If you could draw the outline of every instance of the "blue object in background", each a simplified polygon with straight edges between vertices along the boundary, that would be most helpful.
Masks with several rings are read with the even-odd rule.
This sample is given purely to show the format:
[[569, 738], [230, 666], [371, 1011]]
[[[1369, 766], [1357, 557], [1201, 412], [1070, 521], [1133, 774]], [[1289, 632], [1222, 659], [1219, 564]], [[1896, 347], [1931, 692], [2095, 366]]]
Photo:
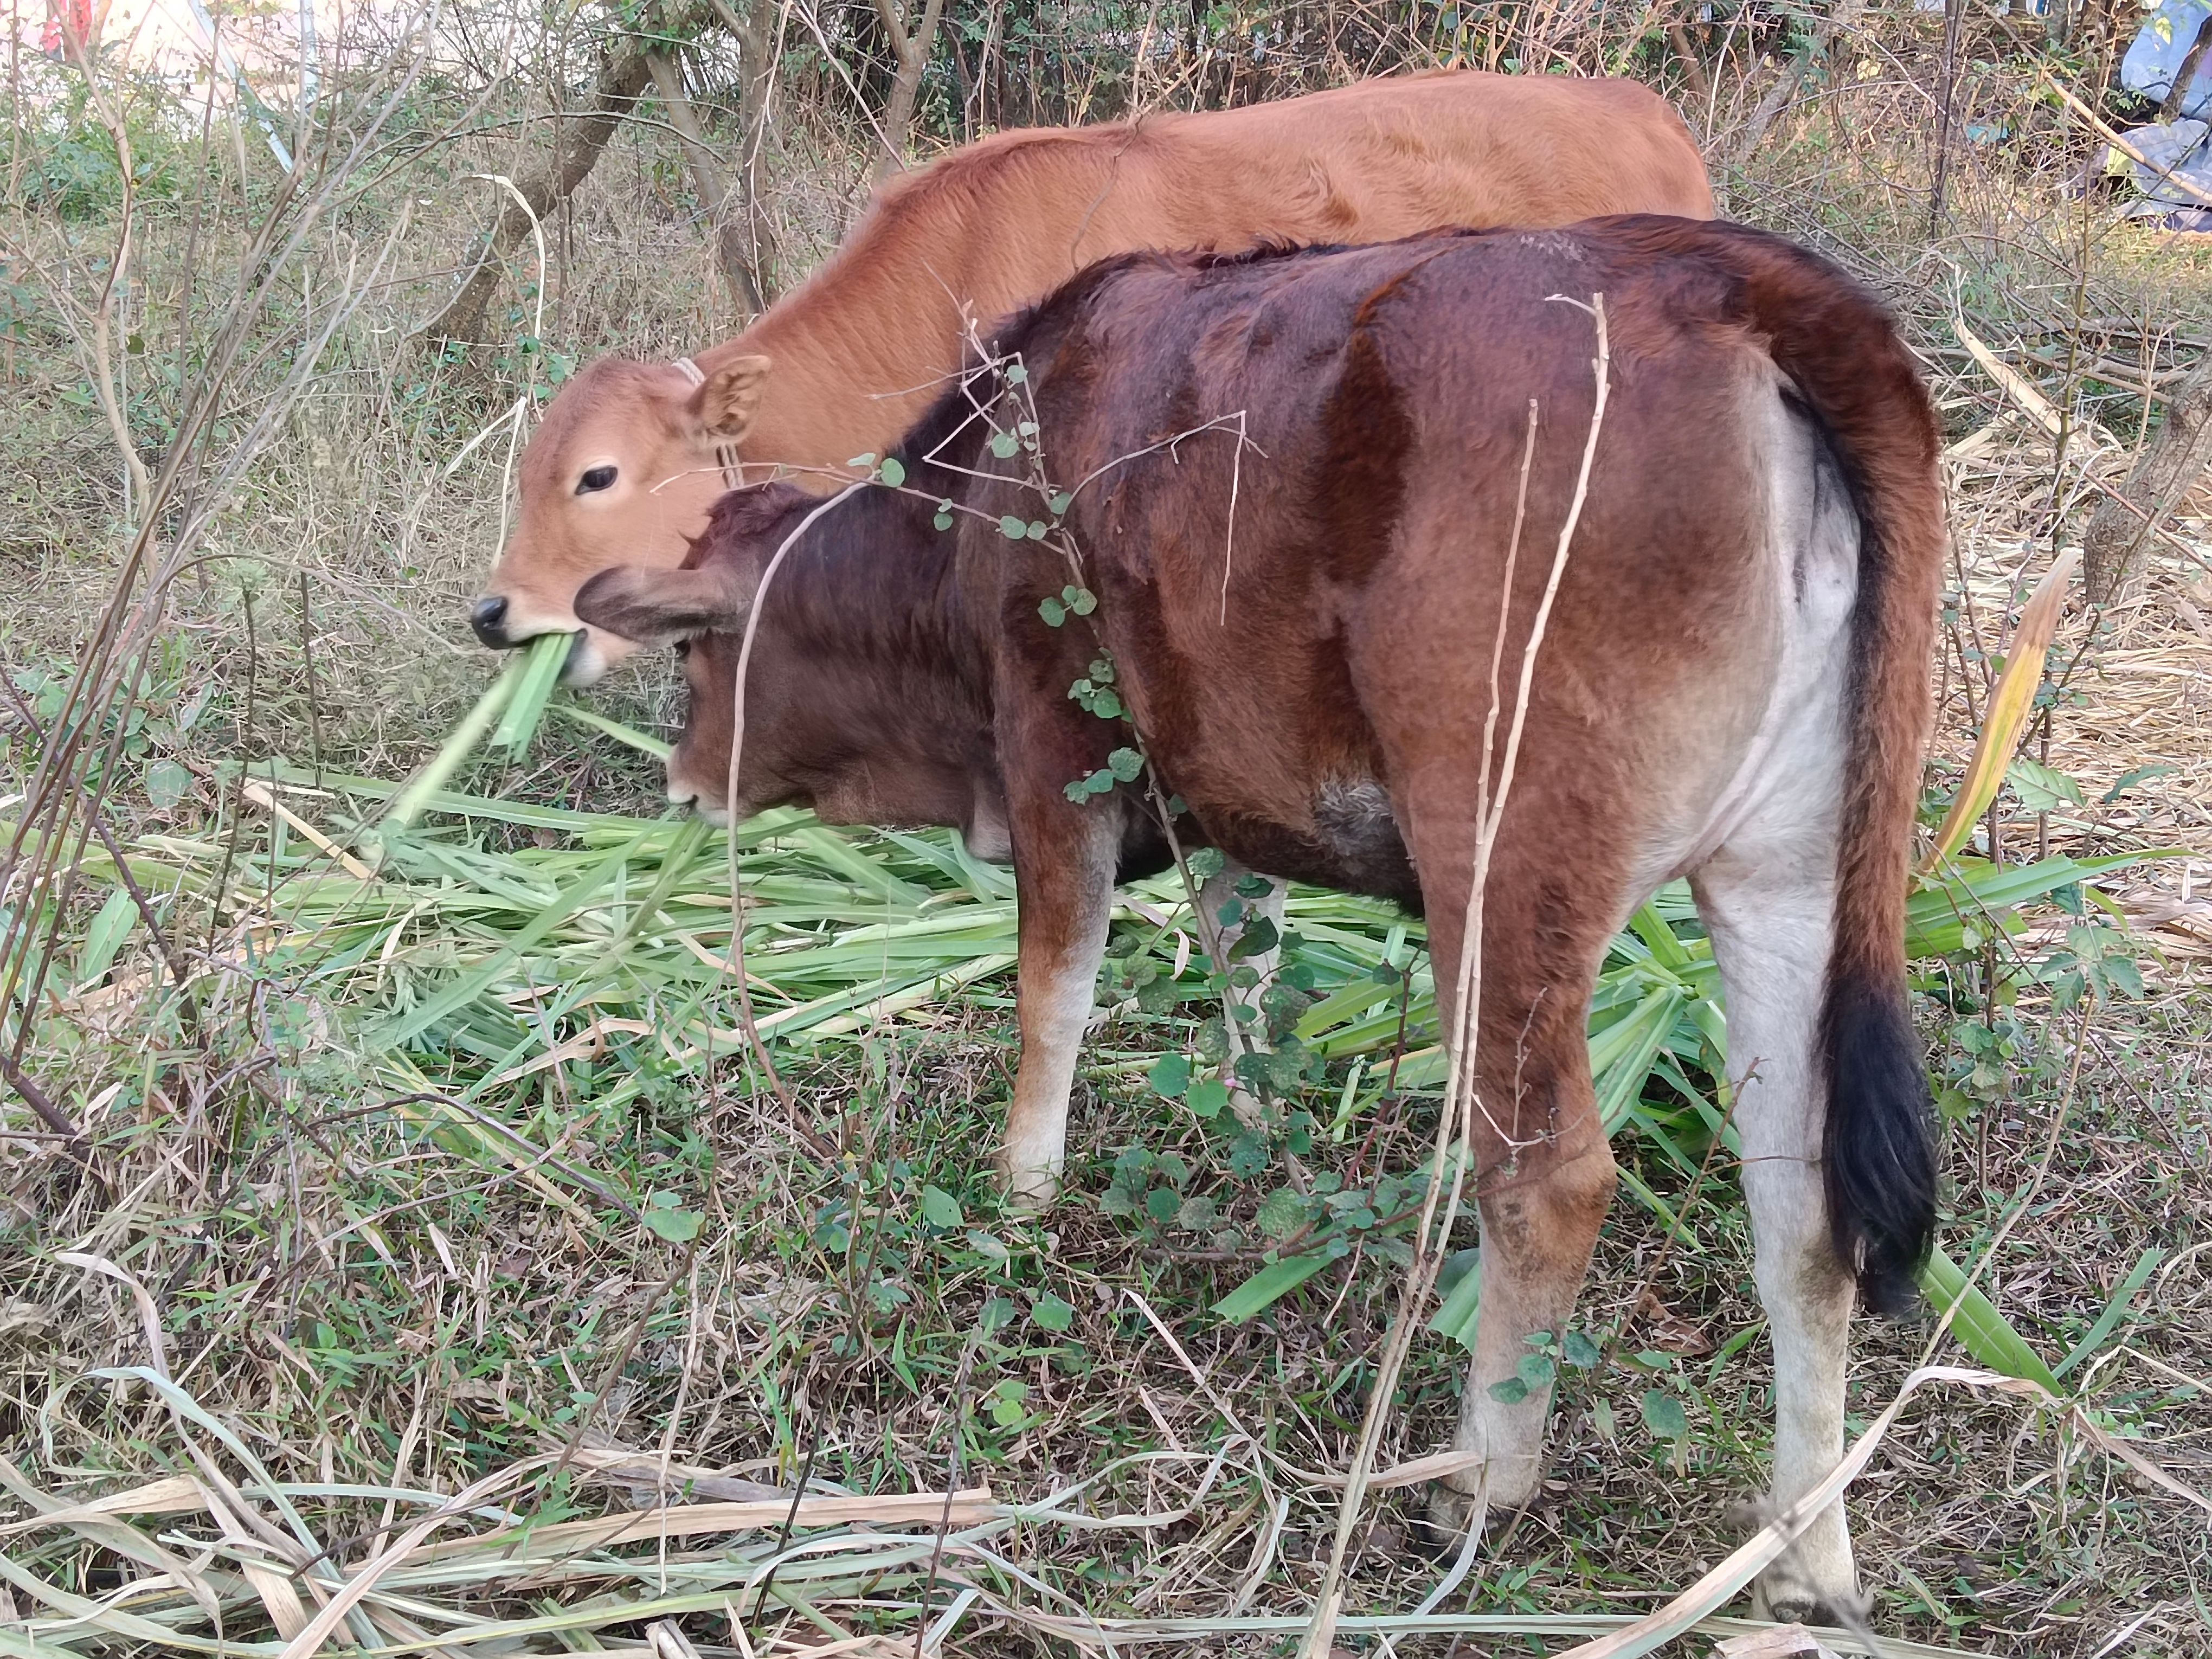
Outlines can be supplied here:
[[[2155, 100], [2163, 100], [2207, 15], [2212, 14], [2212, 0], [2165, 0], [2142, 26], [2123, 59], [2120, 79], [2124, 88]], [[2208, 52], [2193, 77], [2179, 113], [2186, 117], [2212, 117], [2212, 52]]]

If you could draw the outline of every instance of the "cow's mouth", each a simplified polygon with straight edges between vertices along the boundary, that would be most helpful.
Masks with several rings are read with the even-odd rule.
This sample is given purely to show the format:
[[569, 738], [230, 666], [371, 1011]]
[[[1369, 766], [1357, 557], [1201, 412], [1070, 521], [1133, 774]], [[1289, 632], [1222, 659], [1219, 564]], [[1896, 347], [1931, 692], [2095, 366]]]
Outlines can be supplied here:
[[573, 641], [560, 677], [561, 684], [571, 687], [588, 686], [601, 678], [611, 665], [637, 648], [635, 644], [568, 617], [534, 625], [515, 622], [507, 597], [490, 594], [478, 599], [470, 609], [471, 628], [482, 645], [496, 651], [524, 649], [548, 632], [569, 635]]
[[714, 827], [726, 827], [732, 821], [726, 801], [721, 797], [707, 797], [689, 784], [681, 784], [672, 781], [666, 793], [671, 804], [680, 809], [686, 809]]

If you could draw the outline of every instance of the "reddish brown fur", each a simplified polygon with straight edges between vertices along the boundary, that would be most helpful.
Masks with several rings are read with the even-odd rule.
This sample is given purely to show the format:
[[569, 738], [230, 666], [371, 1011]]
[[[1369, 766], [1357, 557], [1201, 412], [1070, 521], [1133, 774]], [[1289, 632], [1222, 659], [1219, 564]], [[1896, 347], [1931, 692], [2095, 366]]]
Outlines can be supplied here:
[[[1934, 597], [1943, 548], [1933, 416], [1910, 359], [1878, 306], [1828, 265], [1775, 238], [1738, 227], [1638, 216], [1541, 233], [1439, 234], [1384, 246], [1222, 259], [1131, 255], [1090, 270], [998, 337], [1024, 362], [1051, 477], [1082, 481], [1064, 526], [1100, 604], [1090, 622], [1050, 627], [1039, 609], [1070, 574], [1054, 547], [1000, 533], [1000, 515], [1039, 516], [1039, 491], [991, 457], [961, 392], [945, 397], [901, 452], [916, 494], [860, 489], [805, 532], [761, 606], [737, 811], [794, 801], [841, 818], [1007, 826], [1020, 896], [1022, 1066], [1009, 1119], [1006, 1173], [1029, 1192], [1056, 1169], [1068, 1081], [1117, 871], [1158, 863], [1164, 837], [1136, 790], [1074, 805], [1063, 792], [1129, 738], [1067, 697], [1103, 645], [1162, 786], [1189, 804], [1177, 835], [1268, 871], [1425, 903], [1440, 1006], [1450, 1006], [1473, 862], [1491, 649], [1504, 611], [1508, 695], [1571, 496], [1594, 404], [1590, 319], [1572, 301], [1601, 294], [1611, 327], [1610, 404], [1534, 684], [1519, 767], [1486, 887], [1473, 1076], [1480, 1108], [1483, 1308], [1461, 1439], [1485, 1459], [1466, 1479], [1502, 1504], [1534, 1492], [1545, 1401], [1495, 1402], [1531, 1331], [1564, 1328], [1614, 1181], [1589, 1066], [1589, 997], [1609, 939], [1659, 879], [1680, 872], [1725, 885], [1764, 859], [1793, 912], [1821, 918], [1796, 1005], [1742, 1012], [1802, 1046], [1764, 1057], [1803, 1084], [1737, 1120], [1759, 1142], [1760, 1273], [1777, 1328], [1781, 1501], [1806, 1491], [1840, 1448], [1849, 1273], [1878, 1301], [1893, 1299], [1933, 1226], [1923, 1080], [1901, 1006], [1903, 908]], [[696, 714], [670, 764], [672, 795], [717, 801], [726, 787], [735, 639], [769, 558], [817, 502], [787, 483], [727, 496], [681, 571], [604, 572], [577, 596], [587, 620], [643, 641], [698, 633], [688, 661]], [[1834, 1608], [1853, 1592], [1839, 1511], [1770, 1573], [1769, 1609]], [[1744, 793], [1744, 768], [1773, 763], [1809, 781], [1820, 868], [1790, 843], [1798, 797]], [[1505, 566], [1530, 399], [1540, 411], [1524, 538], [1509, 592]], [[940, 494], [975, 509], [954, 533], [929, 526]], [[1817, 676], [1809, 701], [1782, 692], [1785, 659]], [[1829, 1054], [1810, 1081], [1816, 995]], [[1835, 561], [1854, 562], [1856, 599], [1844, 610]], [[1816, 1229], [1823, 1160], [1835, 1245]], [[1736, 914], [1729, 955], [1757, 958]], [[1241, 412], [1253, 447], [1215, 423]], [[1819, 487], [1840, 467], [1848, 504]]]
[[[1650, 211], [1708, 217], [1713, 204], [1695, 144], [1665, 101], [1632, 82], [1453, 71], [1386, 80], [1230, 112], [1150, 115], [1131, 123], [1003, 133], [888, 183], [838, 253], [741, 334], [699, 355], [709, 378], [767, 364], [755, 404], [728, 413], [716, 385], [696, 392], [674, 368], [603, 358], [562, 387], [521, 456], [518, 525], [486, 591], [504, 604], [481, 627], [488, 641], [507, 644], [574, 625], [573, 592], [597, 570], [623, 562], [673, 568], [724, 485], [717, 441], [733, 446], [757, 478], [781, 464], [818, 489], [855, 453], [887, 449], [928, 406], [963, 357], [971, 322], [988, 322], [1042, 295], [1093, 259], [1137, 248], [1237, 249], [1269, 237], [1302, 242], [1377, 240], [1449, 224], [1562, 225], [1603, 213]], [[586, 471], [611, 464], [619, 479], [611, 490], [577, 493]], [[581, 661], [594, 669], [628, 647], [602, 636]]]

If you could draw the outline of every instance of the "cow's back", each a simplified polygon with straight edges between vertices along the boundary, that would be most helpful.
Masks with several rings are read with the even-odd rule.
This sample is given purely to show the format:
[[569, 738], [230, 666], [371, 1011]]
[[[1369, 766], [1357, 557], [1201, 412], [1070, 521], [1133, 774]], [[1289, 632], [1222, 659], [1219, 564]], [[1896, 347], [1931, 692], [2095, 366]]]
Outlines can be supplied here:
[[[1496, 75], [1476, 70], [1443, 70], [1359, 84], [1297, 100], [1175, 120], [1162, 131], [1177, 153], [1164, 159], [1157, 181], [1158, 199], [1143, 204], [1145, 223], [1183, 217], [1173, 196], [1190, 197], [1188, 178], [1231, 181], [1246, 204], [1243, 240], [1271, 236], [1295, 241], [1382, 241], [1448, 226], [1557, 227], [1604, 215], [1637, 211], [1710, 218], [1714, 204], [1699, 154], [1684, 123], [1662, 97], [1632, 80]], [[1136, 226], [1125, 246], [1239, 246], [1218, 223], [1218, 214], [1192, 216], [1190, 241], [1175, 245]]]
[[[1730, 272], [1692, 247], [1658, 258], [1604, 227], [1419, 238], [1390, 245], [1217, 264], [1133, 257], [1047, 306], [1023, 349], [1037, 370], [1045, 464], [1054, 477], [1097, 479], [1078, 496], [1073, 519], [1138, 722], [1187, 797], [1265, 803], [1279, 827], [1313, 812], [1316, 777], [1350, 800], [1406, 766], [1403, 744], [1466, 742], [1502, 609], [1510, 610], [1510, 642], [1524, 637], [1573, 500], [1595, 402], [1593, 295], [1606, 296], [1609, 403], [1595, 467], [1546, 644], [1556, 669], [1537, 719], [1562, 723], [1555, 742], [1599, 731], [1650, 732], [1643, 753], [1682, 752], [1675, 729], [1702, 719], [1692, 692], [1766, 667], [1744, 644], [1751, 568], [1770, 546], [1778, 374], [1742, 316]], [[1292, 843], [1248, 844], [1283, 872], [1329, 880], [1330, 868]], [[1440, 697], [1461, 717], [1436, 720]]]
[[1715, 208], [1699, 153], [1684, 123], [1662, 97], [1633, 81], [1443, 70], [1370, 81], [1291, 100], [1197, 113], [1164, 112], [1088, 128], [1025, 130], [994, 136], [890, 186], [878, 210], [885, 231], [930, 220], [931, 229], [908, 236], [873, 234], [865, 223], [830, 266], [878, 259], [894, 266], [925, 249], [933, 273], [963, 291], [980, 315], [1001, 315], [1041, 295], [1094, 260], [1140, 249], [1235, 252], [1264, 240], [1316, 244], [1384, 241], [1448, 226], [1559, 227], [1602, 215], [1638, 212], [1710, 218]]

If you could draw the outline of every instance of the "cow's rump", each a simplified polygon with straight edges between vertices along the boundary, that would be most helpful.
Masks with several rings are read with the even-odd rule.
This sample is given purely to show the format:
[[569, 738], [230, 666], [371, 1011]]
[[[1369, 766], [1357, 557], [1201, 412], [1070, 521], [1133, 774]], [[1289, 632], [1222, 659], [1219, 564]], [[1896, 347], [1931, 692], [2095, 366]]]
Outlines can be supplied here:
[[[1528, 736], [1552, 761], [1524, 809], [1566, 815], [1590, 860], [1637, 866], [1641, 840], [1689, 844], [1752, 741], [1780, 641], [1780, 587], [1755, 574], [1824, 554], [1850, 581], [1856, 526], [1841, 487], [1827, 493], [1824, 539], [1815, 537], [1810, 481], [1840, 482], [1823, 438], [1772, 363], [1734, 271], [1711, 251], [1729, 234], [1688, 226], [1670, 240], [1648, 222], [1556, 231], [1430, 236], [1369, 248], [1203, 262], [1136, 255], [1090, 273], [1000, 341], [1036, 374], [1043, 468], [1055, 480], [1085, 480], [1066, 514], [1153, 763], [1219, 845], [1258, 867], [1414, 902], [1418, 891], [1397, 829], [1411, 781], [1436, 758], [1481, 740], [1501, 614], [1516, 659], [1546, 584], [1582, 464], [1596, 392], [1595, 301], [1607, 315], [1609, 404], [1573, 549], [1552, 611]], [[979, 538], [974, 557], [1012, 561], [1008, 617], [1059, 588], [1066, 571], [1048, 549]], [[1063, 671], [1082, 648], [1031, 618], [1013, 648]], [[1773, 482], [1793, 468], [1808, 482], [1802, 501]], [[1018, 485], [994, 505], [1024, 511]], [[1500, 605], [1510, 556], [1514, 599]]]

